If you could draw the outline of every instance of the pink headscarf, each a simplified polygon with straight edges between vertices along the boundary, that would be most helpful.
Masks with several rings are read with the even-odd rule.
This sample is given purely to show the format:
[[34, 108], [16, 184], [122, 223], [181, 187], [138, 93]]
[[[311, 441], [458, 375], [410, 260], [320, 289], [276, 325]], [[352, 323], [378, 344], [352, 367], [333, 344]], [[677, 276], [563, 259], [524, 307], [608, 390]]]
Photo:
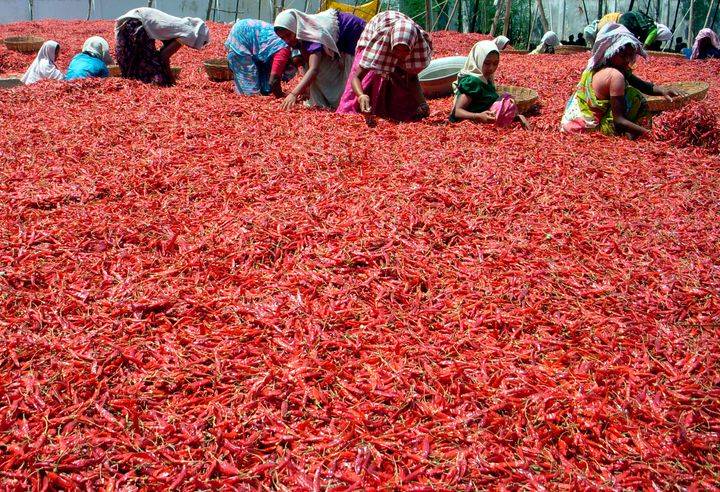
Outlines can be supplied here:
[[720, 40], [717, 34], [712, 30], [708, 28], [703, 28], [705, 29], [700, 30], [694, 42], [692, 53], [690, 59], [696, 59], [700, 56], [699, 47], [700, 41], [705, 38], [709, 38], [713, 47], [720, 50]]

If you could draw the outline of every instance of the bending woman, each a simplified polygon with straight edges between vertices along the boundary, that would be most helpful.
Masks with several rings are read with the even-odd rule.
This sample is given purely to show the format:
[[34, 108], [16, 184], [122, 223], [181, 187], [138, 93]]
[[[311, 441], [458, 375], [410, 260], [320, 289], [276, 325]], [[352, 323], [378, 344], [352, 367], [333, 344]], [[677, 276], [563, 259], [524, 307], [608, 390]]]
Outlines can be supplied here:
[[284, 109], [289, 109], [295, 104], [299, 95], [307, 92], [312, 105], [333, 109], [337, 107], [351, 69], [357, 44], [365, 26], [365, 21], [353, 15], [332, 9], [316, 14], [307, 14], [295, 9], [289, 9], [280, 13], [275, 20], [274, 25], [275, 32], [291, 47], [299, 49], [303, 57], [305, 68], [304, 76], [296, 88], [286, 97], [281, 106]]
[[29, 85], [44, 79], [59, 80], [63, 80], [63, 73], [57, 68], [55, 64], [60, 52], [60, 45], [55, 41], [49, 40], [42, 45], [36, 57], [21, 79], [24, 84]]
[[82, 48], [82, 52], [73, 57], [69, 65], [65, 78], [67, 81], [71, 80], [95, 77], [100, 78], [104, 78], [109, 76], [109, 71], [107, 66], [112, 60], [109, 54], [110, 50], [108, 42], [103, 37], [94, 36], [86, 40]]
[[290, 62], [290, 49], [284, 41], [278, 37], [272, 25], [261, 20], [243, 19], [237, 21], [233, 27], [225, 43], [228, 53], [227, 57], [230, 67], [233, 72], [236, 92], [245, 95], [267, 95], [271, 93], [278, 97], [282, 96], [281, 81], [289, 81], [296, 73], [294, 65]]
[[417, 74], [429, 65], [432, 55], [432, 45], [429, 35], [406, 15], [395, 11], [387, 11], [376, 15], [367, 25], [357, 46], [357, 51], [350, 78], [346, 86], [337, 112], [347, 114], [360, 112], [402, 121], [425, 117], [429, 114], [429, 109], [422, 92]]
[[[131, 10], [117, 19], [115, 28], [116, 38], [116, 58], [123, 77], [164, 86], [173, 85], [174, 79], [170, 65], [170, 59], [183, 45], [200, 50], [210, 42], [209, 30], [205, 22], [198, 18], [183, 18], [175, 17], [153, 8], [142, 7]], [[163, 46], [159, 51], [155, 47], [155, 40], [163, 41]]]
[[710, 29], [705, 28], [698, 33], [693, 46], [690, 59], [697, 59], [720, 58], [720, 40], [715, 32]]
[[621, 15], [618, 21], [618, 23], [626, 27], [637, 39], [643, 43], [644, 47], [647, 47], [653, 44], [658, 34], [658, 26], [652, 18], [643, 12], [637, 11], [631, 11]]
[[632, 74], [631, 67], [635, 62], [637, 55], [647, 58], [641, 42], [628, 30], [620, 24], [608, 24], [599, 33], [589, 61], [574, 94], [567, 103], [561, 124], [561, 130], [565, 132], [599, 131], [606, 135], [619, 135], [628, 134], [633, 138], [647, 133], [651, 130], [639, 125], [640, 120], [647, 115], [647, 103], [642, 94], [662, 95], [670, 100], [672, 96], [679, 95], [676, 91], [656, 86], [640, 79]]
[[497, 37], [493, 40], [500, 51], [504, 50], [508, 45], [510, 41], [510, 39], [505, 36], [501, 36], [503, 35]]
[[540, 44], [529, 54], [551, 54], [555, 53], [555, 47], [560, 44], [557, 34], [552, 31], [547, 31], [543, 36]]

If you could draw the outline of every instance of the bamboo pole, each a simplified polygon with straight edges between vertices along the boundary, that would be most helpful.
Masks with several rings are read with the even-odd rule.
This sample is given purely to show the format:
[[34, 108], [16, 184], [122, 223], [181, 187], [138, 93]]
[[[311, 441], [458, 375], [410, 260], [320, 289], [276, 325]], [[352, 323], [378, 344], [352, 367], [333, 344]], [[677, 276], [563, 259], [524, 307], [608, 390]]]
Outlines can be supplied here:
[[589, 19], [586, 2], [585, 0], [582, 0], [583, 9], [586, 19], [586, 24], [588, 25], [590, 24]]
[[694, 18], [695, 14], [694, 9], [695, 0], [690, 0], [690, 5], [689, 12], [687, 36], [688, 40], [688, 46], [692, 46], [694, 36], [693, 33]]
[[507, 35], [509, 31], [510, 19], [512, 0], [507, 0], [506, 2], [504, 22], [503, 29], [503, 36], [507, 36]]
[[679, 13], [680, 5], [680, 0], [677, 0], [673, 23], [672, 28], [674, 34], [677, 26], [677, 18]]
[[465, 32], [464, 28], [464, 24], [463, 26], [465, 20], [463, 14], [463, 7], [462, 0], [458, 0], [458, 32]]
[[527, 45], [529, 51], [532, 46], [531, 45], [531, 37], [534, 30], [535, 24], [537, 17], [537, 13], [536, 11], [536, 15], [532, 16], [531, 14], [531, 19], [530, 28], [528, 34], [528, 38]]
[[212, 10], [213, 4], [213, 0], [209, 0], [208, 3], [206, 14], [206, 20], [210, 20], [210, 15]]
[[88, 10], [86, 20], [90, 20], [92, 9], [93, 4], [93, 0], [88, 0]]
[[716, 3], [715, 11], [712, 17], [711, 23], [710, 24], [710, 28], [714, 30], [714, 27], [716, 18], [718, 11], [720, 8], [720, 3], [718, 3], [717, 5]]
[[426, 29], [431, 30], [432, 22], [432, 11], [431, 0], [425, 0], [425, 23]]
[[534, 26], [534, 19], [532, 13], [532, 0], [528, 0], [528, 41], [527, 43], [529, 47], [530, 42], [530, 38], [532, 33], [532, 29]]
[[30, 20], [32, 21], [34, 17], [34, 4], [33, 0], [29, 0], [29, 8]]
[[448, 30], [453, 18], [455, 11], [459, 4], [460, 0], [456, 0], [451, 11], [446, 24], [445, 28], [446, 32]]
[[473, 10], [472, 15], [470, 21], [470, 32], [477, 32], [476, 30], [478, 13], [479, 5], [479, 0], [474, 0], [473, 6]]
[[501, 12], [504, 5], [505, 4], [499, 1], [496, 10], [492, 25], [490, 32], [490, 37], [495, 37], [495, 35]]
[[708, 10], [703, 26], [705, 28], [709, 27], [708, 26], [709, 21], [711, 17], [711, 12], [713, 11], [714, 3], [715, 5], [715, 0], [711, 0], [710, 3]]
[[547, 19], [543, 5], [542, 0], [536, 0], [537, 7], [539, 16], [540, 16], [540, 20], [544, 30], [544, 32], [548, 32], [550, 29], [549, 23]]

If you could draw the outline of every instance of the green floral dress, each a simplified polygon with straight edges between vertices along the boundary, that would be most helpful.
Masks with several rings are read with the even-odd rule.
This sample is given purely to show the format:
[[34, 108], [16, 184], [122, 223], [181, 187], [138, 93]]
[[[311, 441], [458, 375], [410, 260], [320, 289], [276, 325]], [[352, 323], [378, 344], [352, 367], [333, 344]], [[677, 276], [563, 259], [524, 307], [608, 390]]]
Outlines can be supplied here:
[[[617, 135], [614, 123], [610, 100], [599, 100], [592, 88], [592, 80], [596, 71], [585, 70], [582, 75], [576, 90], [567, 103], [561, 124], [561, 131], [568, 132], [599, 131], [606, 135]], [[631, 86], [626, 81], [625, 92], [626, 118], [631, 121], [636, 122], [648, 115], [647, 103], [641, 91]]]

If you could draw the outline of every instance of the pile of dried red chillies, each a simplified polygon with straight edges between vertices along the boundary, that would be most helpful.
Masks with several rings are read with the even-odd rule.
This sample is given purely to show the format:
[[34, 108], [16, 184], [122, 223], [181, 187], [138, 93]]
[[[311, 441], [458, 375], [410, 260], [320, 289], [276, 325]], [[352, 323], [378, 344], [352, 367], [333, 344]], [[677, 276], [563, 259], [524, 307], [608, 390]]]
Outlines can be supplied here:
[[[173, 60], [184, 69], [176, 87], [162, 89], [120, 79], [38, 84], [2, 93], [0, 163], [0, 488], [53, 490], [216, 489], [225, 486], [302, 490], [390, 488], [419, 490], [530, 489], [718, 489], [720, 427], [720, 164], [715, 121], [708, 137], [685, 136], [678, 120], [710, 122], [706, 108], [720, 104], [720, 63], [661, 59], [638, 63], [637, 74], [652, 81], [705, 80], [712, 85], [706, 102], [658, 118], [665, 138], [633, 141], [590, 135], [564, 135], [557, 131], [563, 107], [578, 80], [587, 55], [502, 56], [497, 82], [536, 88], [541, 98], [529, 131], [447, 122], [451, 98], [431, 101], [432, 116], [423, 123], [366, 125], [363, 118], [301, 108], [283, 113], [276, 99], [235, 96], [231, 83], [210, 83], [201, 69], [203, 59], [221, 55], [228, 26], [213, 23], [213, 44], [207, 51], [180, 50]], [[112, 22], [44, 21], [0, 26], [0, 37], [34, 33], [63, 45], [62, 69], [90, 34], [112, 38]], [[436, 56], [465, 54], [480, 36], [434, 33]], [[3, 72], [22, 72], [33, 58], [0, 48]]]

